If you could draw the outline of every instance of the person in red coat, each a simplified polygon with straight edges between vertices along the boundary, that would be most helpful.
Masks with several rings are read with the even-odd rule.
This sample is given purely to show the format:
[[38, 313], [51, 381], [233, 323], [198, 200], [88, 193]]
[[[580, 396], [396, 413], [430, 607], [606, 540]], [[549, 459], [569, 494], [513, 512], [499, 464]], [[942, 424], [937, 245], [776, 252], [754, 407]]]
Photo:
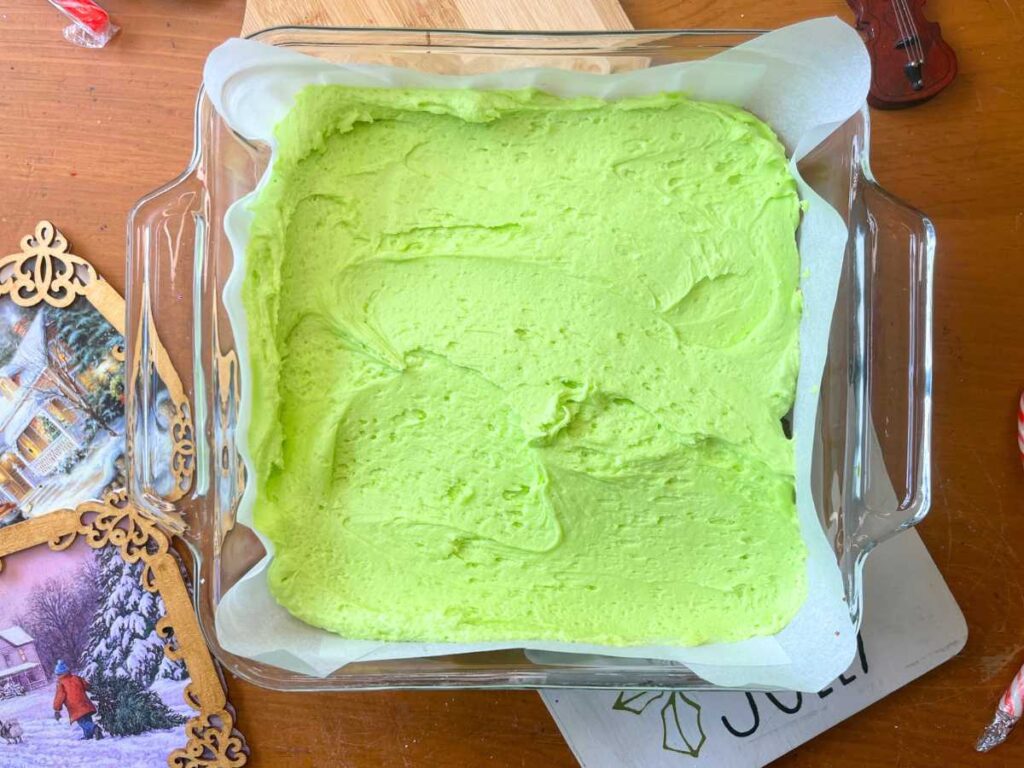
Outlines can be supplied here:
[[57, 688], [53, 706], [55, 720], [60, 720], [62, 707], [67, 707], [69, 719], [81, 727], [84, 739], [103, 739], [102, 729], [92, 721], [97, 709], [88, 696], [89, 683], [81, 677], [70, 673], [68, 665], [62, 660], [58, 660], [55, 670], [57, 677]]

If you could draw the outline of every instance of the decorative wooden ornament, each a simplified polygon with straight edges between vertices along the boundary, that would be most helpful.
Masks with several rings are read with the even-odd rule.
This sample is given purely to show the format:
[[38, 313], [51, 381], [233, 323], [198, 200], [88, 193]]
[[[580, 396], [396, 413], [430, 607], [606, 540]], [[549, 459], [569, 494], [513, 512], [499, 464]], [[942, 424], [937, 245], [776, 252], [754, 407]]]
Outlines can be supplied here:
[[[96, 271], [87, 260], [73, 253], [66, 237], [48, 220], [37, 222], [34, 233], [21, 239], [21, 252], [0, 258], [0, 297], [7, 296], [19, 307], [30, 308], [42, 303], [58, 309], [69, 307], [79, 297], [86, 299], [123, 338], [125, 330], [125, 301]], [[174, 489], [166, 495], [169, 502], [182, 497], [191, 487], [195, 470], [195, 450], [194, 429], [190, 406], [180, 379], [154, 329], [151, 330], [157, 357], [156, 368], [174, 403], [174, 412], [170, 429], [173, 440], [170, 468], [174, 478]], [[173, 534], [181, 533], [183, 526], [175, 528], [172, 520], [170, 527]]]
[[149, 592], [159, 594], [167, 613], [157, 624], [157, 632], [166, 641], [174, 642], [165, 646], [166, 656], [185, 663], [191, 681], [186, 688], [185, 700], [196, 713], [184, 726], [183, 745], [167, 756], [169, 768], [239, 768], [247, 762], [244, 739], [234, 728], [234, 716], [227, 702], [222, 681], [203, 638], [177, 559], [171, 554], [169, 538], [158, 526], [127, 502], [124, 490], [110, 493], [105, 500], [84, 502], [74, 509], [59, 510], [0, 529], [0, 581], [3, 577], [4, 558], [42, 544], [57, 552], [66, 550], [81, 538], [94, 550], [113, 545], [127, 563], [143, 562], [141, 585]]
[[[10, 518], [4, 504], [0, 506], [0, 588], [5, 580], [4, 566], [18, 554], [34, 548], [69, 554], [79, 541], [96, 551], [113, 548], [124, 563], [140, 567], [141, 589], [159, 596], [165, 612], [154, 627], [167, 659], [183, 662], [189, 676], [184, 699], [194, 713], [183, 725], [181, 745], [166, 756], [170, 768], [238, 768], [247, 762], [247, 747], [234, 725], [234, 713], [226, 699], [223, 682], [204, 640], [178, 560], [171, 547], [171, 534], [184, 529], [183, 521], [169, 517], [158, 522], [128, 502], [126, 492], [116, 477], [99, 499], [82, 499], [66, 508], [37, 509], [28, 519]], [[31, 374], [59, 378], [56, 372], [47, 372], [54, 350], [63, 340], [46, 331], [52, 315], [39, 316], [45, 306], [61, 313], [73, 312], [79, 299], [86, 301], [116, 333], [104, 335], [103, 339], [117, 338], [112, 347], [102, 346], [108, 364], [124, 364], [125, 301], [85, 259], [73, 253], [67, 239], [52, 223], [40, 220], [32, 234], [22, 238], [20, 252], [0, 258], [0, 299], [7, 296], [21, 310], [20, 322], [35, 326], [45, 350]], [[173, 487], [167, 496], [177, 500], [191, 489], [195, 468], [195, 436], [190, 408], [179, 377], [153, 330], [158, 374], [169, 398], [169, 474]], [[31, 394], [39, 401], [39, 413], [60, 422], [51, 409], [61, 410], [60, 381], [48, 388], [37, 385]], [[5, 397], [31, 387], [26, 375], [7, 372]], [[73, 376], [91, 375], [92, 370], [75, 367]], [[112, 455], [117, 447], [115, 432], [109, 434]], [[72, 473], [80, 466], [72, 462], [68, 468]], [[64, 431], [65, 424], [46, 428]], [[22, 344], [29, 333], [22, 327]]]

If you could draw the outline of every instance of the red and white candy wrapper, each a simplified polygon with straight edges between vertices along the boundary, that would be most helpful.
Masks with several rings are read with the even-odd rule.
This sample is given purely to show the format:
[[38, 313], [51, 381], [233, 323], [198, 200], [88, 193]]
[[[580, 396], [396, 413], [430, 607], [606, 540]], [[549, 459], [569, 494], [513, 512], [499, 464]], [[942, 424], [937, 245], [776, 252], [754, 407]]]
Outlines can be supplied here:
[[[1024, 666], [1022, 666], [1001, 699], [992, 722], [985, 730], [977, 742], [976, 749], [981, 752], [986, 752], [1004, 741], [1011, 730], [1024, 714]], [[1024, 392], [1022, 392], [1018, 405], [1017, 421], [1018, 431], [1018, 446], [1020, 458], [1024, 461]]]
[[1018, 448], [1022, 461], [1024, 461], [1024, 392], [1022, 392], [1018, 406], [1018, 414], [1017, 418], [1018, 430]]
[[992, 722], [985, 730], [977, 742], [976, 749], [981, 752], [986, 752], [1004, 741], [1013, 727], [1021, 718], [1024, 713], [1024, 667], [1022, 667], [1013, 680], [1001, 699]]
[[85, 47], [96, 48], [104, 47], [120, 28], [112, 23], [106, 10], [92, 0], [49, 0], [49, 2], [71, 20], [71, 24], [64, 29], [64, 36], [71, 43]]

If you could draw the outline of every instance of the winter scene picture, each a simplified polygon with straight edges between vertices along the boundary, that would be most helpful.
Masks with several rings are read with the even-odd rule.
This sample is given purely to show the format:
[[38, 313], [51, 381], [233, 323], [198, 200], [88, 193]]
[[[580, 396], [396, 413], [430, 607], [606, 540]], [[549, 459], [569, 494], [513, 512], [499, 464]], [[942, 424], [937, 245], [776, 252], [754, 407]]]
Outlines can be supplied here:
[[45, 306], [23, 309], [9, 300], [0, 301], [0, 526], [72, 506], [91, 498], [99, 498], [122, 469], [124, 437], [124, 365], [117, 352], [123, 345], [122, 337], [86, 300], [80, 299], [64, 310]]
[[163, 652], [164, 644], [154, 626], [165, 610], [160, 596], [144, 590], [140, 581], [142, 565], [126, 563], [115, 546], [93, 550], [81, 539], [65, 551], [55, 552], [42, 545], [7, 557], [0, 578], [0, 765], [4, 768], [35, 768], [55, 765], [130, 768], [166, 765], [167, 754], [185, 745], [184, 723], [193, 713], [183, 698], [189, 677], [183, 663], [170, 660]]

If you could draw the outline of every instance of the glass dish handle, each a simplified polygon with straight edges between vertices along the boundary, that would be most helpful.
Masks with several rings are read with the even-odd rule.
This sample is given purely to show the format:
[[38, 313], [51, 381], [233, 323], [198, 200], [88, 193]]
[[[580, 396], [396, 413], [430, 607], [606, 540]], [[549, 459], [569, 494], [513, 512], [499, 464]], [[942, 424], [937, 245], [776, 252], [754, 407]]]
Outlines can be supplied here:
[[863, 305], [857, 309], [859, 335], [853, 357], [863, 365], [858, 396], [864, 398], [866, 422], [857, 430], [859, 455], [853, 465], [861, 470], [854, 480], [863, 513], [854, 539], [861, 556], [877, 544], [924, 519], [931, 503], [931, 422], [933, 283], [936, 238], [933, 225], [926, 216], [888, 193], [868, 175], [858, 189], [858, 207], [862, 206], [854, 236], [856, 278], [863, 281]]
[[[200, 174], [193, 164], [187, 172], [141, 199], [129, 214], [127, 225], [126, 366], [126, 450], [129, 457], [127, 484], [130, 500], [176, 533], [181, 533], [189, 496], [197, 481], [196, 443], [203, 430], [193, 406], [193, 278], [201, 273], [203, 238], [207, 192]], [[158, 333], [154, 317], [159, 314], [161, 326]]]

